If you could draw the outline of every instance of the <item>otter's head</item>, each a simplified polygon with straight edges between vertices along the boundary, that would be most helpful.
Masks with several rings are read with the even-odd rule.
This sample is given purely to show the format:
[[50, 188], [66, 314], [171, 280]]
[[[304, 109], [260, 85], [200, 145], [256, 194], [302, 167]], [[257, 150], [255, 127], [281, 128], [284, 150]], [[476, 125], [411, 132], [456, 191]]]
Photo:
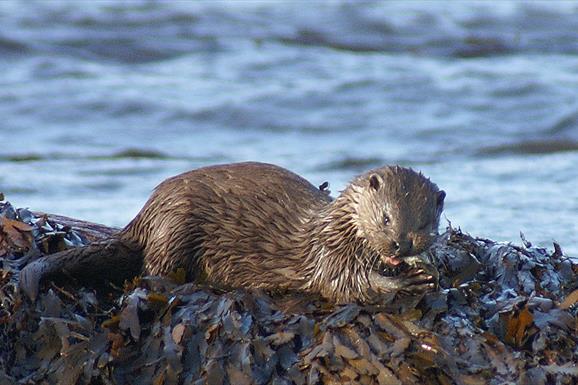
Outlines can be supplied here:
[[381, 261], [389, 265], [398, 265], [404, 257], [418, 254], [424, 251], [431, 245], [438, 234], [439, 219], [443, 208], [445, 193], [427, 178], [421, 174], [410, 169], [397, 166], [391, 166], [372, 170], [355, 179], [351, 186], [356, 202], [356, 212], [357, 236], [365, 239], [368, 247], [380, 257]]

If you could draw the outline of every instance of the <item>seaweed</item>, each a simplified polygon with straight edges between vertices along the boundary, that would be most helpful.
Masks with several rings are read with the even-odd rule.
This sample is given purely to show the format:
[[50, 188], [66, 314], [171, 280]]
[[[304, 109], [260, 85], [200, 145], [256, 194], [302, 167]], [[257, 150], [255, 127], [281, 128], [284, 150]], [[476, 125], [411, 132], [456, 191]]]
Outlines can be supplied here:
[[578, 379], [577, 363], [578, 351], [578, 266], [555, 245], [553, 252], [532, 246], [524, 238], [521, 246], [472, 237], [458, 229], [448, 228], [426, 255], [439, 272], [439, 289], [413, 301], [393, 298], [390, 304], [366, 306], [358, 304], [336, 305], [302, 293], [281, 294], [241, 289], [226, 291], [204, 285], [185, 283], [179, 270], [169, 277], [140, 276], [121, 287], [99, 292], [70, 283], [58, 286], [48, 281], [34, 304], [18, 292], [19, 269], [38, 257], [110, 235], [116, 230], [99, 225], [13, 208], [8, 202], [0, 203], [0, 384], [295, 384], [498, 384], [516, 381], [523, 384], [575, 383]]

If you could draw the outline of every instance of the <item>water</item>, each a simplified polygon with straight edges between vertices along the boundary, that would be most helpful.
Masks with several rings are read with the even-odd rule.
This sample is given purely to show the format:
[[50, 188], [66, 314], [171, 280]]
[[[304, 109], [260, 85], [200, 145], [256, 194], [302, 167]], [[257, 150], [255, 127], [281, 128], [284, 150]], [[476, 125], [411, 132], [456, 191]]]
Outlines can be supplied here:
[[356, 174], [381, 164], [396, 163], [420, 169], [447, 192], [445, 216], [455, 226], [479, 236], [519, 243], [520, 230], [535, 244], [549, 247], [555, 239], [570, 256], [578, 255], [578, 4], [570, 2], [311, 2], [289, 1], [281, 2], [29, 1], [3, 0], [0, 6], [0, 189], [13, 204], [122, 227], [139, 211], [153, 187], [166, 177], [202, 165], [245, 160], [269, 161], [292, 169], [318, 185], [328, 179], [334, 195]]

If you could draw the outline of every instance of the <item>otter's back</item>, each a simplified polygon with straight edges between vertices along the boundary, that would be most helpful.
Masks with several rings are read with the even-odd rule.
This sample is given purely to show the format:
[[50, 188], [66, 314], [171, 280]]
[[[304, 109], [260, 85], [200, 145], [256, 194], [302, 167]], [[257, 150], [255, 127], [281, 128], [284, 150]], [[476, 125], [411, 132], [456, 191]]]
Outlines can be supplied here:
[[[291, 259], [297, 256], [291, 255], [299, 234], [314, 213], [331, 201], [329, 196], [299, 176], [287, 170], [270, 164], [249, 162], [201, 168], [167, 179], [158, 186], [141, 211], [125, 229], [122, 236], [140, 244], [143, 250], [145, 270], [153, 274], [166, 274], [182, 266], [189, 274], [189, 279], [199, 279], [201, 275], [207, 275], [212, 282], [219, 281], [226, 285], [244, 285], [249, 277], [262, 276], [264, 281], [274, 277], [267, 277], [267, 264], [278, 266], [281, 259]], [[252, 287], [260, 285], [250, 282]]]

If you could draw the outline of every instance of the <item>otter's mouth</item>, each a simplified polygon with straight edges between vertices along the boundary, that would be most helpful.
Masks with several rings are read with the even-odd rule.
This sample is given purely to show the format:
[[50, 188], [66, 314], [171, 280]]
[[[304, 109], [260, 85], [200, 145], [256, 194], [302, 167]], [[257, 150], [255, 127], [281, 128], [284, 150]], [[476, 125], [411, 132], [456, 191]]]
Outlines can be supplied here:
[[381, 257], [379, 262], [375, 268], [374, 271], [381, 276], [388, 277], [394, 277], [399, 275], [402, 271], [406, 270], [409, 266], [405, 264], [403, 258], [394, 256], [389, 257]]
[[416, 266], [431, 263], [424, 261], [420, 255], [413, 255], [411, 256], [386, 256], [388, 257], [381, 256], [379, 260], [374, 269], [376, 273], [382, 276], [388, 276], [393, 277], [397, 276], [404, 271]]

